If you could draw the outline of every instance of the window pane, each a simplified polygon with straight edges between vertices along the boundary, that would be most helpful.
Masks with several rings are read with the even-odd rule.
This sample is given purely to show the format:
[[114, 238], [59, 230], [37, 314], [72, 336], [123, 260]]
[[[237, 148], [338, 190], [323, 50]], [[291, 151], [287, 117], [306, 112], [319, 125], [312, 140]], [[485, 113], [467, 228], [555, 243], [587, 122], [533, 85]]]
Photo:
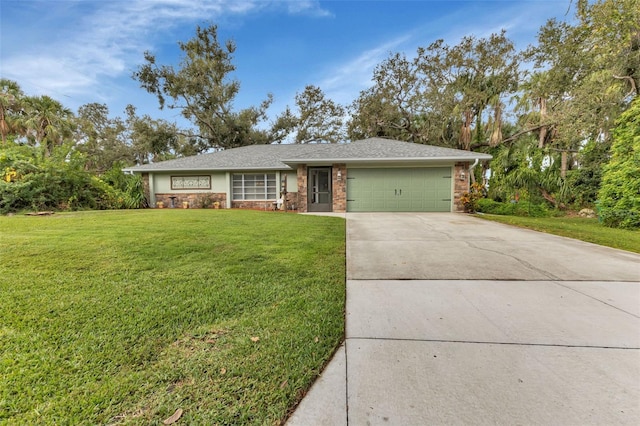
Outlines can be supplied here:
[[277, 196], [277, 190], [276, 173], [269, 173], [267, 174], [233, 174], [233, 191], [232, 195], [234, 200], [275, 200]]

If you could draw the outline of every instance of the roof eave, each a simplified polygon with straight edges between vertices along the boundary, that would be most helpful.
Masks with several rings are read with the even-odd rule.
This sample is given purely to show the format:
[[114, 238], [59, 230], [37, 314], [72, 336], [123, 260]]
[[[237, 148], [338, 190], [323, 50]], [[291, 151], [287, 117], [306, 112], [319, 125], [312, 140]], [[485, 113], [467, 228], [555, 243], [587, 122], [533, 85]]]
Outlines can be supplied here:
[[196, 167], [174, 168], [147, 168], [143, 169], [135, 168], [125, 168], [121, 170], [124, 172], [140, 173], [151, 172], [171, 172], [214, 171], [222, 172], [235, 171], [249, 171], [256, 170], [254, 171], [267, 170], [273, 171], [284, 170], [293, 170], [290, 166], [284, 165], [281, 167], [225, 167], [224, 168], [218, 167]]
[[430, 162], [453, 161], [472, 161], [477, 159], [482, 160], [491, 160], [493, 157], [487, 154], [477, 154], [479, 155], [465, 156], [452, 156], [430, 157], [400, 157], [370, 158], [336, 158], [314, 159], [286, 159], [281, 161], [288, 165], [326, 163], [342, 163], [346, 164], [355, 163], [373, 163], [396, 162]]

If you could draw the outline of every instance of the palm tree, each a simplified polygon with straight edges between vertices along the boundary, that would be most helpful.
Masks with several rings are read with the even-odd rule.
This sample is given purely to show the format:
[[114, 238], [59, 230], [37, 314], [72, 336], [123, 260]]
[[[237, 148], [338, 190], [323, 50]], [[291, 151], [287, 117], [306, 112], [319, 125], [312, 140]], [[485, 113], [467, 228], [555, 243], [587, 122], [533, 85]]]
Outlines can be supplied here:
[[36, 145], [40, 145], [44, 151], [44, 156], [50, 156], [55, 146], [61, 145], [65, 138], [71, 136], [73, 128], [73, 114], [71, 110], [65, 107], [59, 102], [45, 95], [46, 96], [27, 97], [25, 100], [25, 115], [22, 124], [24, 127], [28, 138], [33, 141]]
[[0, 134], [3, 146], [6, 146], [6, 138], [9, 133], [14, 130], [14, 126], [12, 114], [19, 112], [21, 110], [20, 105], [22, 97], [24, 96], [22, 91], [17, 83], [11, 80], [5, 79], [0, 79]]

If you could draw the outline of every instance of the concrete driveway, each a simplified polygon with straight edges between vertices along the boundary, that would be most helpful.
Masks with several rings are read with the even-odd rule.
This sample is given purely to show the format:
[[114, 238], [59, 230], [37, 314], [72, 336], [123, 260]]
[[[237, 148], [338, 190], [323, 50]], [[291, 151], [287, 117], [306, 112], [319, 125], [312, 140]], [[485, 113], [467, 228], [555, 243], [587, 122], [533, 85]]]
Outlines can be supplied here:
[[287, 424], [299, 425], [541, 424], [640, 424], [640, 256], [570, 239], [510, 227], [461, 214], [347, 214], [347, 292], [346, 341]]

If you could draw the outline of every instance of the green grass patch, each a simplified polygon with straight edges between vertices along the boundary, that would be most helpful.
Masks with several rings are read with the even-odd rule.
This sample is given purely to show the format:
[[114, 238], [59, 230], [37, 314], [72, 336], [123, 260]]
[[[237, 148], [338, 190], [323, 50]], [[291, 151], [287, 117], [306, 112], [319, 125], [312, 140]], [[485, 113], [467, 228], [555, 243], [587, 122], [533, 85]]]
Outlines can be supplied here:
[[633, 252], [640, 253], [640, 231], [620, 229], [606, 227], [600, 223], [596, 219], [592, 219], [577, 217], [525, 217], [490, 215], [483, 214], [477, 216], [485, 219], [517, 226], [571, 238]]
[[345, 291], [345, 224], [342, 218], [250, 211], [165, 209], [155, 210], [66, 213], [47, 217], [0, 217], [0, 421], [4, 424], [160, 424], [180, 407], [184, 412], [180, 424], [278, 424], [298, 401], [343, 339]]

